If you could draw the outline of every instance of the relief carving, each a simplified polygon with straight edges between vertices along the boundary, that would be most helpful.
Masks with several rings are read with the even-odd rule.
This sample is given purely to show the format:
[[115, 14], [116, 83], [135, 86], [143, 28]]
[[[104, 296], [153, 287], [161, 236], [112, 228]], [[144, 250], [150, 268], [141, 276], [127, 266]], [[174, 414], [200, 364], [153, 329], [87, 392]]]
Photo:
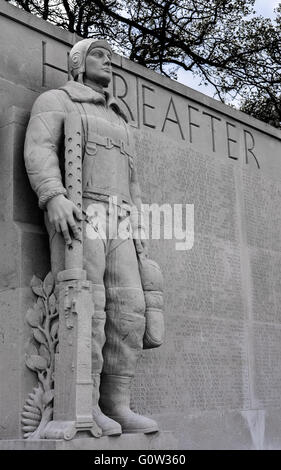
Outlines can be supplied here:
[[31, 287], [37, 299], [32, 308], [27, 311], [26, 317], [26, 321], [32, 330], [32, 335], [26, 347], [26, 353], [25, 358], [26, 366], [37, 375], [38, 380], [38, 384], [29, 395], [23, 408], [22, 417], [22, 428], [24, 439], [39, 439], [43, 430], [52, 417], [53, 411], [54, 385], [54, 370], [55, 356], [58, 344], [58, 330], [59, 324], [58, 320], [57, 301], [54, 291], [55, 287], [54, 278], [50, 272], [42, 282], [38, 277], [34, 276], [31, 282]]

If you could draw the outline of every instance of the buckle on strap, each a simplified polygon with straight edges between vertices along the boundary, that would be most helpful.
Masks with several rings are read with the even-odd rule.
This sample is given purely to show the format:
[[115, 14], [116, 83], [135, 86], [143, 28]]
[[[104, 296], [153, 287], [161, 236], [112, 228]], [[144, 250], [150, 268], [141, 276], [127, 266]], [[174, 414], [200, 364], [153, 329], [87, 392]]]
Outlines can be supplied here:
[[106, 138], [106, 143], [105, 147], [108, 149], [112, 149], [114, 146], [115, 145], [111, 138], [107, 137]]
[[112, 139], [110, 137], [106, 137], [106, 142], [105, 146], [107, 149], [111, 149], [114, 147], [120, 148], [120, 153], [125, 155], [126, 153], [127, 155], [126, 146], [125, 142], [121, 139], [120, 139], [116, 142]]
[[120, 140], [119, 138], [117, 142], [110, 137], [102, 136], [95, 134], [97, 135], [91, 135], [88, 141], [88, 143], [94, 144], [105, 147], [107, 149], [111, 149], [115, 147], [119, 148], [122, 155], [126, 155], [132, 157], [132, 152], [131, 154], [130, 146], [126, 145], [128, 144], [121, 139]]

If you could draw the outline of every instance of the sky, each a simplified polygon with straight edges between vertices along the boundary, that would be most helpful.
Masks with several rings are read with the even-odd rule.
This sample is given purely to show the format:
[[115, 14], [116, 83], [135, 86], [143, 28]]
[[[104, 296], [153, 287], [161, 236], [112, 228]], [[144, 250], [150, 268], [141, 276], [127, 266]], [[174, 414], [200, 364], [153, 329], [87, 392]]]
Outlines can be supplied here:
[[259, 14], [266, 17], [272, 17], [273, 15], [273, 9], [278, 6], [278, 5], [280, 2], [280, 0], [256, 0], [255, 7], [256, 10], [258, 14]]
[[[191, 72], [187, 72], [183, 70], [178, 70], [178, 76], [177, 81], [194, 89], [210, 96], [213, 97], [214, 93], [214, 89], [211, 85], [209, 86], [199, 86], [200, 80], [198, 77], [194, 77]], [[262, 16], [271, 18], [274, 17], [274, 10], [281, 2], [281, 0], [256, 0], [255, 4], [255, 8], [257, 15], [262, 15]]]

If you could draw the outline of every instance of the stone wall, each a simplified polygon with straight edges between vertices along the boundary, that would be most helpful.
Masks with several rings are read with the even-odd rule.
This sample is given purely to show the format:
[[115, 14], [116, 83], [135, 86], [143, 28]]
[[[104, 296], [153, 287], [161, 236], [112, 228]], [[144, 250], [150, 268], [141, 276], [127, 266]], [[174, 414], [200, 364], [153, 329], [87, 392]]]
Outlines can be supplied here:
[[[145, 69], [115, 54], [112, 91], [131, 120], [137, 148], [137, 162], [143, 194], [143, 202], [149, 204], [194, 204], [195, 230], [194, 247], [186, 251], [176, 251], [175, 240], [151, 240], [151, 255], [163, 268], [165, 279], [166, 341], [160, 349], [143, 352], [134, 384], [133, 400], [136, 410], [154, 415], [163, 430], [173, 431], [181, 449], [280, 449], [281, 403], [281, 276], [280, 271], [281, 249], [281, 132], [187, 87]], [[0, 321], [0, 435], [3, 439], [20, 437], [20, 412], [27, 395], [35, 382], [32, 373], [24, 366], [24, 346], [30, 331], [24, 323], [25, 312], [32, 303], [32, 293], [29, 286], [33, 274], [43, 277], [49, 270], [47, 241], [40, 212], [24, 171], [22, 149], [25, 128], [32, 103], [42, 91], [60, 86], [67, 80], [67, 53], [78, 38], [3, 2], [0, 7], [0, 99], [1, 107], [0, 130], [0, 218], [1, 222]]]

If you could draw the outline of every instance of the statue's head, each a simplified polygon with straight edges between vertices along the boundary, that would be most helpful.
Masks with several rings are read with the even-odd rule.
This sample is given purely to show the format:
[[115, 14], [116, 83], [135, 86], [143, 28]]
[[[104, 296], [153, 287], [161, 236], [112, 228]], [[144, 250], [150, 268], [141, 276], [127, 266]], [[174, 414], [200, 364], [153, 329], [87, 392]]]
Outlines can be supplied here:
[[109, 44], [104, 40], [88, 39], [84, 39], [74, 45], [70, 52], [69, 61], [69, 70], [74, 80], [82, 84], [86, 81], [99, 85], [103, 87], [107, 87], [111, 79], [111, 66], [112, 50]]

